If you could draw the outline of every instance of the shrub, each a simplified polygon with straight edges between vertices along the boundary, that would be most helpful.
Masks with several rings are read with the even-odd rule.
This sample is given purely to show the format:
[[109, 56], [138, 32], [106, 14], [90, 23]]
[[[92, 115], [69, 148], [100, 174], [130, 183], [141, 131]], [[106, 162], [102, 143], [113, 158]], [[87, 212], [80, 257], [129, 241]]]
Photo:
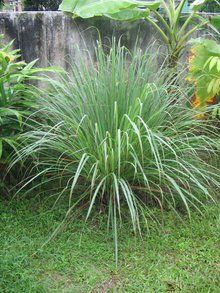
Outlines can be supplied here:
[[189, 81], [195, 85], [195, 95], [192, 104], [196, 107], [204, 108], [205, 110], [206, 105], [212, 104], [216, 104], [219, 102], [220, 94], [220, 45], [213, 40], [200, 38], [191, 41], [192, 47], [190, 51], [189, 66], [189, 72], [187, 78]]
[[38, 185], [55, 189], [54, 193], [57, 197], [57, 201], [62, 197], [67, 197], [69, 202], [68, 216], [72, 209], [80, 204], [88, 207], [86, 219], [90, 216], [95, 207], [105, 211], [108, 216], [108, 226], [112, 228], [114, 237], [117, 257], [117, 238], [118, 224], [129, 214], [135, 232], [141, 231], [141, 218], [148, 224], [148, 219], [153, 217], [149, 208], [150, 203], [157, 204], [162, 211], [166, 208], [177, 210], [183, 206], [190, 214], [191, 207], [198, 208], [207, 200], [214, 200], [214, 193], [219, 191], [219, 174], [215, 168], [209, 164], [209, 158], [216, 153], [216, 141], [211, 127], [207, 127], [206, 122], [194, 119], [196, 109], [187, 108], [187, 95], [190, 91], [184, 84], [183, 91], [180, 86], [168, 82], [166, 69], [157, 66], [158, 55], [147, 51], [144, 55], [137, 51], [131, 55], [124, 47], [114, 46], [106, 56], [100, 45], [96, 53], [97, 60], [95, 67], [90, 57], [86, 63], [83, 59], [72, 65], [72, 73], [61, 76], [59, 81], [49, 80], [53, 91], [46, 91], [38, 96], [42, 114], [45, 120], [42, 124], [37, 123], [36, 127], [23, 135], [22, 139], [24, 146], [20, 154], [21, 160], [34, 155], [36, 174], [23, 185], [25, 186], [38, 177], [44, 177]]
[[[5, 45], [3, 43], [3, 37], [1, 34], [0, 39], [1, 42], [0, 47], [0, 178], [4, 177], [6, 169], [8, 165], [10, 157], [15, 150], [16, 153], [17, 142], [17, 138], [24, 128], [24, 121], [32, 112], [36, 111], [36, 106], [34, 94], [35, 90], [34, 86], [29, 83], [32, 80], [42, 79], [36, 74], [39, 72], [51, 70], [48, 68], [43, 69], [33, 68], [37, 60], [27, 64], [23, 61], [19, 61], [20, 55], [19, 56], [20, 50], [12, 50], [13, 41]], [[1, 186], [4, 183], [0, 183]]]

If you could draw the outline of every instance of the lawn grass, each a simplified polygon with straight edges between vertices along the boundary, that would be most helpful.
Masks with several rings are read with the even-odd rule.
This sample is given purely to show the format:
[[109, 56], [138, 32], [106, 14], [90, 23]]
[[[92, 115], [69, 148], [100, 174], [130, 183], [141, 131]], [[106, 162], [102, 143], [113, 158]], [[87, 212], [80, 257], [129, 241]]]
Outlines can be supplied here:
[[197, 214], [193, 214], [191, 222], [182, 223], [169, 212], [164, 213], [164, 228], [158, 231], [152, 222], [151, 235], [143, 235], [143, 241], [133, 235], [129, 225], [120, 230], [119, 251], [119, 264], [116, 270], [114, 258], [114, 244], [110, 236], [106, 231], [106, 225], [102, 216], [98, 216], [87, 224], [81, 219], [75, 219], [53, 240], [43, 247], [56, 227], [62, 220], [65, 213], [65, 206], [58, 207], [53, 210], [49, 209], [46, 201], [34, 200], [22, 200], [12, 203], [5, 201], [0, 201], [0, 292], [115, 292], [219, 292], [220, 277], [219, 232], [220, 224], [219, 207], [209, 206], [204, 218]]

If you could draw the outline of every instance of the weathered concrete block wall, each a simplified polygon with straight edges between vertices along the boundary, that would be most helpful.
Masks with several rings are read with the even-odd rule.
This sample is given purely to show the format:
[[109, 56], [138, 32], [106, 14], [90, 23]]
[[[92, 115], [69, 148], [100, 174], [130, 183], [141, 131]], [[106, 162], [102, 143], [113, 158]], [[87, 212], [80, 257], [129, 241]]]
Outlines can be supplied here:
[[0, 33], [5, 35], [7, 40], [15, 39], [15, 47], [21, 49], [23, 59], [27, 62], [37, 58], [39, 59], [39, 66], [54, 65], [59, 65], [68, 68], [69, 60], [78, 60], [79, 54], [84, 54], [85, 50], [89, 50], [92, 55], [94, 55], [94, 45], [98, 39], [100, 34], [103, 40], [106, 44], [110, 44], [112, 37], [121, 38], [121, 42], [131, 49], [134, 47], [138, 34], [140, 37], [139, 44], [144, 47], [148, 44], [152, 43], [155, 36], [154, 28], [145, 22], [125, 23], [111, 21], [107, 19], [100, 18], [89, 20], [74, 20], [66, 16], [60, 12], [27, 12], [17, 13], [11, 12], [7, 13], [3, 12], [0, 15]]
[[[15, 39], [15, 47], [21, 49], [22, 54], [22, 58], [28, 62], [34, 59], [39, 59], [38, 66], [58, 65], [68, 69], [69, 61], [79, 59], [79, 55], [85, 54], [85, 50], [89, 50], [94, 57], [94, 45], [101, 34], [102, 39], [106, 44], [110, 44], [112, 37], [121, 38], [121, 43], [131, 50], [134, 46], [139, 35], [139, 46], [144, 48], [155, 41], [157, 34], [153, 27], [144, 21], [132, 22], [116, 22], [103, 18], [99, 18], [88, 20], [77, 19], [76, 21], [60, 12], [4, 12], [0, 12], [0, 33], [4, 34], [8, 40]], [[155, 46], [159, 46], [159, 41]]]

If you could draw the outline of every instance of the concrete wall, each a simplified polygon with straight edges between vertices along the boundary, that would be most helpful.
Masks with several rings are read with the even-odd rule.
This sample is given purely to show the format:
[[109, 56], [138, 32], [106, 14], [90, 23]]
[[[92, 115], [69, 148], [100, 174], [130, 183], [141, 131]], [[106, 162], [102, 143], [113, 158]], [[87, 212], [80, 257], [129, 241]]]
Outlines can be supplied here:
[[[89, 50], [92, 55], [94, 55], [94, 45], [98, 39], [99, 33], [106, 44], [110, 44], [112, 37], [121, 38], [121, 43], [131, 49], [134, 47], [138, 35], [139, 37], [139, 45], [144, 48], [149, 44], [153, 43], [157, 34], [151, 25], [144, 21], [132, 22], [115, 22], [105, 18], [99, 18], [88, 20], [84, 20], [80, 19], [76, 20], [66, 16], [60, 12], [0, 12], [0, 33], [5, 34], [7, 40], [15, 39], [14, 47], [21, 49], [22, 54], [22, 58], [28, 62], [39, 57], [39, 66], [56, 65], [60, 65], [67, 69], [69, 65], [69, 60], [77, 60], [80, 54], [84, 54], [85, 50]], [[159, 46], [159, 42], [156, 43], [155, 48]]]
[[4, 34], [7, 40], [15, 39], [14, 47], [21, 49], [22, 54], [22, 58], [28, 62], [39, 57], [39, 66], [54, 65], [60, 65], [68, 69], [69, 58], [77, 60], [79, 56], [79, 47], [81, 55], [88, 49], [94, 56], [94, 45], [99, 37], [99, 32], [106, 44], [109, 44], [113, 36], [122, 38], [122, 43], [131, 49], [135, 44], [138, 34], [140, 37], [139, 44], [145, 48], [146, 44], [152, 43], [155, 36], [155, 31], [150, 25], [143, 21], [132, 23], [128, 23], [116, 22], [101, 18], [86, 20], [74, 20], [70, 17], [67, 17], [60, 12], [23, 12], [19, 13], [11, 12], [0, 12], [0, 33]]

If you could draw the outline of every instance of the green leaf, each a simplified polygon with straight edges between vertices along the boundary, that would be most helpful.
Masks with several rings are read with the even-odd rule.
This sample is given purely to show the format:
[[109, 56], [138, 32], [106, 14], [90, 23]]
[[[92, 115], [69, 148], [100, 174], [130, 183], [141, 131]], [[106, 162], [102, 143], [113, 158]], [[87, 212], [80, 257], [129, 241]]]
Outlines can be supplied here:
[[198, 11], [205, 3], [206, 2], [208, 1], [206, 0], [195, 0], [190, 6], [190, 8], [194, 11]]
[[73, 12], [77, 4], [78, 0], [64, 0], [59, 7], [59, 10], [61, 10], [65, 12]]
[[220, 15], [214, 15], [216, 16], [212, 16], [210, 20], [211, 27], [212, 26], [215, 30], [219, 35], [220, 29]]
[[215, 81], [214, 79], [212, 80], [211, 81], [208, 86], [207, 91], [209, 93], [211, 93], [212, 92]]
[[209, 67], [210, 72], [212, 69], [217, 63], [219, 59], [218, 57], [213, 57], [210, 62]]
[[19, 111], [13, 109], [5, 108], [0, 108], [0, 116], [9, 116], [13, 115], [16, 116], [20, 125], [22, 124], [22, 116], [19, 112]]
[[189, 41], [189, 44], [197, 45], [201, 45], [206, 51], [214, 56], [219, 56], [220, 58], [220, 46], [216, 41], [209, 39], [200, 38], [196, 38]]
[[0, 158], [1, 160], [3, 149], [3, 145], [1, 137], [0, 139]]
[[220, 78], [218, 79], [214, 79], [213, 86], [213, 91], [214, 95], [218, 94], [218, 93], [220, 90]]
[[114, 14], [106, 14], [104, 15], [110, 18], [115, 20], [128, 21], [132, 21], [137, 20], [142, 18], [146, 18], [150, 14], [150, 10], [148, 9], [144, 10], [138, 9], [126, 9]]
[[217, 71], [220, 72], [220, 59], [217, 64]]
[[18, 154], [18, 149], [16, 147], [16, 138], [4, 138], [4, 141], [13, 149], [16, 154]]
[[[139, 7], [143, 7], [148, 8], [152, 10], [157, 10], [163, 0], [157, 0], [153, 2], [149, 1], [122, 0], [79, 0], [81, 1], [64, 0], [60, 6], [59, 9], [63, 11], [72, 13], [74, 17], [89, 18], [96, 16], [106, 16], [110, 17], [114, 19], [126, 20], [130, 20], [134, 19], [143, 18], [144, 13], [141, 13], [139, 10], [134, 12], [130, 11], [133, 9], [137, 9]], [[120, 14], [123, 10], [124, 14]], [[123, 15], [125, 18], [123, 19]]]
[[155, 1], [150, 1], [152, 2], [146, 1], [142, 1], [141, 4], [142, 2], [141, 6], [145, 6], [147, 8], [151, 10], [157, 10], [159, 8], [163, 1], [161, 0], [157, 0]]
[[209, 64], [213, 57], [211, 57], [213, 56], [209, 57], [205, 64], [204, 63], [204, 68]]
[[88, 18], [96, 16], [101, 16], [104, 14], [112, 14], [117, 13], [122, 9], [137, 7], [137, 5], [135, 5], [134, 1], [130, 1], [104, 0], [99, 1], [97, 0], [71, 1], [73, 0], [64, 0], [60, 6], [60, 9], [65, 12], [70, 12], [74, 14], [74, 16], [77, 16], [83, 18]]
[[194, 84], [196, 88], [195, 97], [196, 95], [200, 107], [206, 106], [207, 102], [213, 99], [216, 94], [219, 91], [218, 86], [218, 82], [216, 86], [216, 82], [220, 77], [219, 72], [217, 68], [218, 61], [220, 57], [220, 45], [213, 40], [205, 39], [196, 39], [192, 42], [193, 46], [191, 53], [189, 68], [188, 80]]

